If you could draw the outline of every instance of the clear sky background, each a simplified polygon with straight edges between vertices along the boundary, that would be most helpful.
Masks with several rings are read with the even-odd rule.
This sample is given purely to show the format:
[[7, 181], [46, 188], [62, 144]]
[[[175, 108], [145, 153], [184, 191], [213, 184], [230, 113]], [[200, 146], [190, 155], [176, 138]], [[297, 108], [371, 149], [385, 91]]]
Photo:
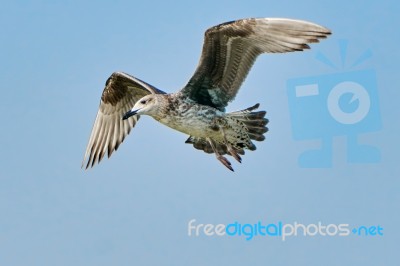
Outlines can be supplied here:
[[[398, 101], [400, 97], [399, 82], [399, 5], [397, 1], [203, 1], [3, 1], [0, 10], [0, 75], [2, 127], [0, 133], [0, 265], [38, 265], [347, 265], [399, 265], [400, 184], [399, 147], [400, 130]], [[270, 122], [266, 140], [257, 144], [257, 152], [246, 152], [241, 165], [232, 160], [236, 173], [229, 172], [212, 156], [196, 150], [184, 143], [187, 137], [156, 122], [151, 117], [144, 117], [112, 158], [88, 171], [80, 170], [81, 162], [106, 80], [113, 71], [127, 72], [167, 92], [173, 92], [184, 86], [194, 71], [200, 55], [204, 31], [209, 27], [223, 22], [246, 17], [285, 17], [309, 20], [330, 28], [333, 32], [332, 36], [303, 53], [260, 56], [235, 101], [228, 107], [229, 111], [245, 108], [259, 102], [262, 110], [267, 110]], [[301, 168], [297, 159], [302, 152], [319, 145], [319, 140], [298, 141], [293, 138], [286, 85], [288, 80], [299, 77], [316, 76], [371, 68], [376, 74], [381, 130], [360, 135], [360, 142], [376, 146], [381, 152], [381, 162], [369, 164], [353, 164], [346, 161], [346, 136], [333, 137], [333, 165], [328, 168]], [[383, 226], [384, 236], [312, 237], [293, 237], [283, 241], [276, 237], [258, 237], [248, 242], [242, 237], [188, 237], [188, 222], [195, 218], [197, 223], [227, 224], [237, 221], [241, 223], [313, 223], [336, 224], [347, 223], [353, 226]], [[339, 47], [340, 39], [348, 42], [346, 62], [341, 66]], [[373, 55], [353, 69], [347, 67], [368, 49]], [[315, 59], [320, 52], [340, 67], [335, 69]]]

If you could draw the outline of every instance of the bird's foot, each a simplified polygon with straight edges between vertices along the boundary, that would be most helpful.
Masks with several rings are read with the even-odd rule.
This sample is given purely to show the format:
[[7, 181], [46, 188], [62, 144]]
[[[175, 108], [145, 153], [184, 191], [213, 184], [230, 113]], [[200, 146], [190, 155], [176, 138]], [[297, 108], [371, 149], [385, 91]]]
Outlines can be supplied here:
[[226, 167], [230, 170], [234, 172], [233, 168], [232, 168], [231, 164], [228, 159], [227, 159], [219, 153], [214, 144], [213, 140], [209, 138], [207, 138], [207, 140], [209, 143], [216, 156], [217, 159]]
[[216, 156], [219, 161], [226, 167], [230, 170], [234, 172], [234, 170], [231, 165], [230, 161], [225, 157], [221, 155], [218, 155]]
[[235, 149], [231, 146], [227, 140], [226, 135], [224, 128], [221, 128], [221, 130], [225, 143], [225, 144], [230, 155], [236, 159], [234, 160], [237, 160], [240, 164], [242, 160], [241, 158]]
[[229, 145], [227, 145], [227, 148], [230, 155], [234, 158], [240, 163], [241, 163], [242, 159], [238, 153], [237, 154], [236, 150]]

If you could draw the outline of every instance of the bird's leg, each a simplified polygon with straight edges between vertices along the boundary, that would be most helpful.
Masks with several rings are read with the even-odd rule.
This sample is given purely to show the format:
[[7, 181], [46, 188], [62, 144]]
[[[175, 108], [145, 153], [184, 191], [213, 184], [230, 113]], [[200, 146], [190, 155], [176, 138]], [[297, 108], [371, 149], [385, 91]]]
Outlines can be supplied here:
[[209, 143], [215, 154], [217, 159], [225, 166], [226, 166], [229, 170], [234, 171], [231, 165], [231, 164], [228, 159], [227, 159], [219, 153], [214, 144], [212, 140], [213, 139], [207, 138], [207, 140]]
[[242, 160], [241, 158], [234, 148], [230, 145], [226, 138], [226, 135], [223, 127], [221, 127], [221, 131], [225, 142], [225, 144], [227, 147], [227, 149], [230, 155], [234, 157], [240, 164]]

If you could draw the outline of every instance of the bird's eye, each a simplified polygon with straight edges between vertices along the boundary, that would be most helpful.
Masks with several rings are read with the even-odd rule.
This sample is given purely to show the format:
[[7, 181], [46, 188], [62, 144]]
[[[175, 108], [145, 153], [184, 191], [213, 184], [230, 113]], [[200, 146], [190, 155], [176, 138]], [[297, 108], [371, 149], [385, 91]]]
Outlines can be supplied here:
[[140, 103], [142, 104], [146, 104], [146, 100], [142, 100]]

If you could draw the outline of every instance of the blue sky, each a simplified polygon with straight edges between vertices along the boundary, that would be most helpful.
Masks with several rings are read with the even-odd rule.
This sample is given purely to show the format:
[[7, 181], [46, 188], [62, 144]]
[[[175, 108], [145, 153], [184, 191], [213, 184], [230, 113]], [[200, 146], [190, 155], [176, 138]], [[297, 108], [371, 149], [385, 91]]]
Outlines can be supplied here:
[[[399, 84], [398, 19], [399, 4], [395, 1], [197, 1], [193, 2], [143, 1], [139, 3], [132, 1], [4, 1], [0, 13], [0, 67], [3, 125], [0, 135], [1, 144], [0, 199], [0, 265], [384, 265], [396, 265], [400, 259], [398, 254], [400, 189], [398, 155], [400, 126], [397, 100], [400, 96]], [[246, 17], [285, 17], [309, 20], [332, 29], [332, 36], [303, 53], [264, 55], [259, 58], [234, 102], [228, 107], [228, 111], [245, 108], [259, 102], [270, 120], [266, 141], [257, 144], [257, 151], [246, 153], [241, 164], [233, 162], [236, 173], [229, 172], [212, 156], [196, 150], [184, 143], [186, 136], [161, 125], [148, 117], [144, 117], [112, 158], [88, 171], [79, 169], [106, 79], [115, 71], [127, 72], [167, 92], [173, 92], [184, 86], [194, 71], [200, 55], [204, 31], [209, 27], [223, 22]], [[321, 135], [332, 147], [331, 166], [309, 168], [298, 162], [302, 152], [320, 147], [321, 139], [297, 140], [293, 135], [304, 127], [294, 124], [288, 81], [314, 77], [314, 82], [322, 84], [334, 76], [338, 82], [353, 80], [361, 84], [366, 81], [355, 74], [370, 69], [374, 74], [374, 83], [365, 83], [376, 112], [371, 119], [381, 126], [370, 131], [349, 126], [347, 131], [333, 134], [322, 114], [326, 108], [324, 99], [317, 105], [304, 105], [320, 122]], [[247, 242], [243, 236], [188, 236], [188, 222], [196, 218], [195, 224], [263, 223], [304, 224], [349, 224], [349, 228], [379, 226], [383, 227], [383, 236], [293, 236], [282, 242], [280, 237], [258, 236]], [[380, 152], [379, 160], [372, 163], [351, 163], [348, 159], [350, 133], [362, 144], [373, 146]], [[357, 66], [351, 65], [367, 51], [368, 57]], [[333, 63], [335, 68], [317, 59], [322, 54]], [[306, 129], [311, 122], [300, 115]], [[351, 114], [355, 105], [348, 105]]]

